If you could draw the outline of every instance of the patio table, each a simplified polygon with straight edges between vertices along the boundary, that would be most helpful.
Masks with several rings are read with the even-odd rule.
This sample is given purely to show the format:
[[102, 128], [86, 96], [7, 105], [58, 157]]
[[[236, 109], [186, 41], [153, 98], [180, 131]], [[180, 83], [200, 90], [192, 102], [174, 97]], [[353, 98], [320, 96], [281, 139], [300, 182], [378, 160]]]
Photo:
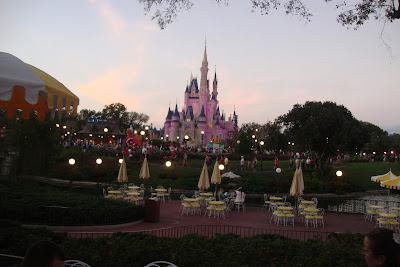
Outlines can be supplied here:
[[369, 207], [372, 209], [384, 209], [384, 206], [376, 205], [370, 205]]
[[293, 210], [293, 207], [285, 206], [280, 206], [279, 205], [278, 210], [283, 210], [288, 211]]
[[137, 196], [141, 194], [138, 192], [128, 192], [127, 195], [132, 196]]
[[301, 203], [306, 205], [315, 204], [315, 202], [314, 201], [302, 200]]
[[271, 200], [275, 201], [282, 200], [282, 197], [270, 197], [270, 201]]
[[222, 201], [210, 201], [209, 203], [212, 205], [222, 205], [225, 203]]
[[202, 199], [196, 198], [187, 198], [183, 199], [184, 201], [189, 202], [197, 202], [201, 200]]
[[108, 193], [113, 194], [122, 194], [122, 191], [116, 190], [111, 190], [109, 191], [108, 192]]
[[379, 216], [386, 218], [395, 218], [399, 215], [392, 213], [380, 213]]
[[319, 210], [319, 209], [312, 207], [310, 208], [305, 208], [304, 211], [307, 212], [318, 212]]
[[167, 192], [167, 189], [155, 189], [156, 192]]
[[209, 197], [214, 195], [211, 193], [200, 193], [200, 196], [208, 196]]
[[140, 188], [139, 186], [128, 186], [128, 189], [136, 190]]

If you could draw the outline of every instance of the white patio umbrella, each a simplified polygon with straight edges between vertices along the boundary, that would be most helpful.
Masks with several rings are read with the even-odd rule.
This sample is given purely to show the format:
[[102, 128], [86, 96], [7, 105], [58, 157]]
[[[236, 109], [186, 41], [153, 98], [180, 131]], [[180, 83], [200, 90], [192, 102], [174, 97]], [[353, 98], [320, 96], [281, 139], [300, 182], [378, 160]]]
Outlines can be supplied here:
[[382, 175], [371, 176], [371, 181], [376, 182], [380, 182], [381, 187], [386, 187], [388, 188], [388, 195], [390, 195], [390, 188], [391, 188], [388, 183], [387, 185], [389, 186], [385, 186], [384, 184], [385, 182], [389, 182], [397, 179], [400, 176], [396, 176], [391, 170], [387, 173]]
[[381, 182], [381, 186], [384, 187], [391, 189], [395, 189], [400, 190], [400, 177], [399, 177], [396, 179], [389, 180], [387, 181]]
[[199, 179], [198, 186], [199, 189], [209, 189], [210, 187], [210, 183], [209, 178], [208, 171], [206, 163], [205, 162]]

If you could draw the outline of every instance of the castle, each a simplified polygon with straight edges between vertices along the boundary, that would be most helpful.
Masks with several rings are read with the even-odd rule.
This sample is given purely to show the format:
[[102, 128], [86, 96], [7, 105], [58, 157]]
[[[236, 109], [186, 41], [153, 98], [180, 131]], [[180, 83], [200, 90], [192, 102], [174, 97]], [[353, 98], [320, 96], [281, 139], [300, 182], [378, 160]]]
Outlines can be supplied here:
[[235, 111], [232, 117], [226, 118], [225, 114], [221, 112], [218, 99], [218, 83], [216, 71], [214, 77], [212, 91], [210, 95], [210, 89], [208, 77], [208, 65], [206, 47], [205, 46], [203, 59], [201, 69], [200, 89], [196, 78], [191, 75], [190, 82], [186, 87], [184, 95], [184, 106], [180, 113], [176, 104], [174, 112], [169, 108], [164, 127], [164, 135], [165, 141], [175, 141], [180, 143], [187, 142], [187, 146], [203, 147], [213, 143], [213, 146], [226, 144], [225, 139], [233, 139], [234, 132], [238, 130], [238, 117]]

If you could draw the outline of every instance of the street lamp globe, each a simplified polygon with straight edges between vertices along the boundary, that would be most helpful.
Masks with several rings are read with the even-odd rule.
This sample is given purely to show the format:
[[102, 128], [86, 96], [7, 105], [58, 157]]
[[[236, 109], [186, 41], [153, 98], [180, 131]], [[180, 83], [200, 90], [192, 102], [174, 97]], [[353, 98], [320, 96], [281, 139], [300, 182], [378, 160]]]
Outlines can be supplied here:
[[253, 140], [255, 137], [255, 135], [252, 135]]
[[179, 140], [179, 136], [177, 136], [178, 141]]
[[237, 140], [237, 144], [240, 144], [240, 140]]
[[203, 136], [205, 132], [203, 131], [201, 131], [201, 133]]
[[276, 171], [276, 173], [281, 173], [281, 168], [277, 168]]
[[263, 146], [264, 145], [264, 141], [260, 141], [260, 145]]
[[166, 167], [169, 167], [167, 168], [171, 167], [172, 164], [171, 161], [168, 161], [165, 163]]
[[123, 163], [123, 159], [119, 159], [119, 163], [122, 164]]
[[102, 159], [98, 158], [97, 160], [96, 158], [96, 164], [100, 165], [101, 163], [102, 165]]
[[74, 158], [70, 158], [68, 162], [69, 162], [70, 165], [74, 165], [75, 163], [75, 159]]
[[189, 136], [187, 135], [185, 135], [184, 139], [187, 140], [189, 139]]
[[336, 176], [339, 178], [342, 177], [343, 173], [341, 170], [337, 170], [336, 172]]
[[104, 128], [104, 132], [107, 133], [109, 131], [108, 128]]
[[140, 135], [144, 136], [142, 135], [145, 135], [145, 131], [141, 131], [140, 134]]
[[147, 126], [145, 126], [145, 130], [149, 130], [149, 127]]
[[223, 164], [220, 164], [219, 166], [219, 170], [221, 171], [225, 170], [223, 169], [225, 168]]

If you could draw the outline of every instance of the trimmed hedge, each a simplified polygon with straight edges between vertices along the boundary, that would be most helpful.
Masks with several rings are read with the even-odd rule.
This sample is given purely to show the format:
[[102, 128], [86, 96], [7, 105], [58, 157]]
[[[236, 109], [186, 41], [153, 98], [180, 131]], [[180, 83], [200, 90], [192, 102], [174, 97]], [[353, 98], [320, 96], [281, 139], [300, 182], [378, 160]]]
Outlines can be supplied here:
[[0, 249], [2, 253], [23, 256], [30, 245], [39, 240], [51, 240], [61, 245], [67, 259], [79, 259], [93, 266], [143, 266], [151, 262], [161, 260], [172, 262], [178, 266], [290, 266], [366, 266], [362, 250], [364, 237], [359, 234], [331, 234], [326, 241], [313, 240], [305, 241], [294, 240], [275, 235], [258, 235], [253, 237], [241, 238], [235, 234], [219, 235], [209, 237], [194, 235], [187, 235], [181, 238], [170, 238], [141, 234], [115, 233], [111, 237], [76, 239], [70, 238], [65, 234], [55, 233], [42, 229], [27, 229], [13, 226], [0, 229]]

